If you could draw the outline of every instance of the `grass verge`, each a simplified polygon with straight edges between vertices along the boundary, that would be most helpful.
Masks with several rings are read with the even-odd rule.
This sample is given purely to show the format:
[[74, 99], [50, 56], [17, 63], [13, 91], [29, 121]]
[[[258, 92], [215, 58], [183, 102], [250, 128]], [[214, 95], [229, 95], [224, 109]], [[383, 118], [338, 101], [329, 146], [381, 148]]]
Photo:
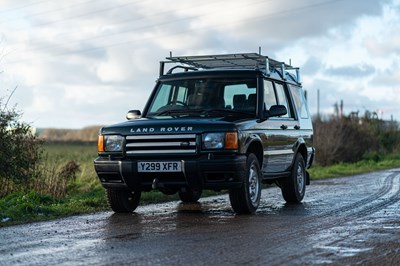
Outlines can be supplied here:
[[382, 157], [372, 156], [366, 158], [358, 162], [354, 163], [342, 163], [334, 165], [322, 167], [314, 164], [314, 166], [308, 170], [310, 174], [312, 180], [345, 176], [349, 176], [354, 175], [371, 172], [388, 169], [395, 168], [400, 168], [400, 154], [391, 154]]

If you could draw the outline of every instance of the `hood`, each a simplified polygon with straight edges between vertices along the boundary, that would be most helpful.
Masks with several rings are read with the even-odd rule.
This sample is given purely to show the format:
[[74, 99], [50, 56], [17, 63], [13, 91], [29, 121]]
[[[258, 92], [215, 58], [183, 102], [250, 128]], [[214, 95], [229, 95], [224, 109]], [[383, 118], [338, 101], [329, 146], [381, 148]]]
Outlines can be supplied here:
[[152, 119], [144, 118], [128, 121], [121, 123], [105, 127], [101, 129], [101, 134], [119, 134], [123, 135], [158, 134], [176, 134], [199, 133], [215, 131], [236, 131], [235, 123], [223, 120], [224, 118], [167, 118], [160, 119], [150, 118]]

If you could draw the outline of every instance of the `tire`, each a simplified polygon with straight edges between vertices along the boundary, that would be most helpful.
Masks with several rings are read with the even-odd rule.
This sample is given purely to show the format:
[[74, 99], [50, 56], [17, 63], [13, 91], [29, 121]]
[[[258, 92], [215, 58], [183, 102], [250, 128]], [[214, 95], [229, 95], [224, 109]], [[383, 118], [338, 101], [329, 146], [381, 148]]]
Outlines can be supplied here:
[[110, 188], [106, 189], [106, 196], [109, 207], [115, 212], [118, 213], [129, 213], [135, 211], [135, 210], [139, 204], [141, 195], [141, 192], [139, 191], [132, 192], [128, 190], [121, 190], [109, 189]]
[[236, 213], [241, 214], [253, 214], [257, 209], [259, 205], [261, 194], [261, 174], [259, 162], [256, 156], [252, 153], [247, 156], [246, 170], [244, 173], [244, 181], [243, 185], [239, 188], [234, 188], [229, 190], [229, 196], [232, 208]]
[[302, 201], [305, 195], [306, 183], [307, 180], [306, 175], [305, 163], [302, 155], [298, 153], [296, 156], [290, 176], [281, 181], [281, 185], [282, 195], [286, 202], [291, 203], [298, 203]]
[[202, 194], [202, 190], [194, 190], [188, 187], [183, 188], [185, 189], [180, 189], [178, 193], [179, 195], [180, 200], [185, 203], [190, 203], [197, 202], [200, 198]]

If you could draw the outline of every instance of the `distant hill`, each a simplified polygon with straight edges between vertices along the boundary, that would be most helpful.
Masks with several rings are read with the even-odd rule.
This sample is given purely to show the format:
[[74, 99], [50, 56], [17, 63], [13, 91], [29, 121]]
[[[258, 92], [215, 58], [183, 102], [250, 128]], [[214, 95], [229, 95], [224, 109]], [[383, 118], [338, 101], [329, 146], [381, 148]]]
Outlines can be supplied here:
[[91, 126], [80, 129], [63, 129], [49, 128], [37, 129], [36, 133], [39, 138], [48, 141], [73, 141], [92, 142], [96, 142], [99, 130], [103, 126]]

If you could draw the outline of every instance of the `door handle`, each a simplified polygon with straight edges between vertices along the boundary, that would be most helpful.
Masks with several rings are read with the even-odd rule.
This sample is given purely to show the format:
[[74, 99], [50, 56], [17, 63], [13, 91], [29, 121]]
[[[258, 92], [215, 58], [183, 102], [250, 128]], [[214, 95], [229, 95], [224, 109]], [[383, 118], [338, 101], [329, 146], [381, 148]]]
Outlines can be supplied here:
[[289, 127], [286, 125], [281, 125], [281, 127], [280, 128], [284, 130], [285, 130]]
[[300, 128], [300, 126], [299, 125], [295, 125], [294, 128], [294, 129], [299, 130]]

